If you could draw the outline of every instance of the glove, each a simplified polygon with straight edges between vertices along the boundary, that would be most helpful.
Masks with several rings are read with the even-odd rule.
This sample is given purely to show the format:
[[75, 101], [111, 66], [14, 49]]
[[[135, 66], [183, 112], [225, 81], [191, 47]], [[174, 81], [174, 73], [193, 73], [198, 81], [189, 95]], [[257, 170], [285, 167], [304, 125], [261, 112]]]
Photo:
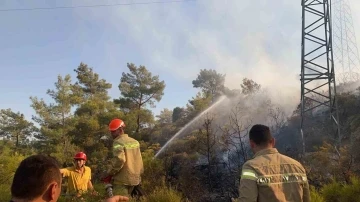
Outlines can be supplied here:
[[114, 176], [109, 175], [105, 177], [100, 180], [104, 183], [106, 183], [110, 184], [112, 180], [112, 177]]

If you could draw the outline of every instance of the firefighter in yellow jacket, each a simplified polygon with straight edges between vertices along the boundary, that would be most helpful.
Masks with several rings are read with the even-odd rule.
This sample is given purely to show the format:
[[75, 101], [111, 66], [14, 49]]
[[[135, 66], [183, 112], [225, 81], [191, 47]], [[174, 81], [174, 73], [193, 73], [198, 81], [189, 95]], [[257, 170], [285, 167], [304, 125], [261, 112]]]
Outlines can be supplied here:
[[108, 172], [109, 175], [112, 176], [113, 192], [114, 195], [118, 195], [129, 196], [135, 187], [140, 184], [141, 180], [141, 175], [143, 172], [143, 162], [140, 149], [140, 145], [138, 141], [130, 137], [124, 132], [125, 124], [121, 119], [115, 119], [110, 122], [109, 127], [110, 132], [113, 139], [113, 158], [111, 164], [112, 164], [111, 168]]
[[274, 147], [275, 141], [270, 132], [269, 127], [259, 124], [253, 126], [249, 132], [250, 146], [254, 154], [254, 158], [248, 161], [243, 165], [239, 189], [239, 199], [236, 201], [243, 202], [286, 202], [290, 201], [303, 202], [310, 202], [309, 187], [305, 170], [303, 166], [297, 161], [291, 158], [281, 154]]

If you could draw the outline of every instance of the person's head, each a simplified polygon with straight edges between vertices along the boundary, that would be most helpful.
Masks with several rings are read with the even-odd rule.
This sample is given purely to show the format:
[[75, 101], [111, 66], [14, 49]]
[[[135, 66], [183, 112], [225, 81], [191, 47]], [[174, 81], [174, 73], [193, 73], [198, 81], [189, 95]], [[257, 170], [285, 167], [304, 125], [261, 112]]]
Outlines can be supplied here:
[[12, 200], [16, 202], [18, 201], [45, 202], [56, 202], [60, 196], [61, 190], [61, 185], [62, 179], [58, 163], [54, 158], [48, 156], [40, 155], [33, 155], [23, 160], [20, 164], [15, 173], [11, 187]]
[[114, 119], [110, 122], [109, 126], [109, 130], [111, 134], [111, 135], [113, 138], [114, 139], [119, 136], [123, 134], [124, 134], [125, 123], [122, 120], [118, 119]]
[[85, 164], [87, 160], [87, 157], [85, 153], [83, 152], [77, 152], [79, 153], [75, 154], [74, 158], [74, 162], [76, 169], [80, 169], [80, 168], [84, 167]]
[[249, 133], [250, 145], [253, 152], [256, 153], [261, 150], [269, 148], [273, 148], [275, 145], [275, 140], [272, 136], [269, 127], [260, 124], [256, 124], [251, 128]]

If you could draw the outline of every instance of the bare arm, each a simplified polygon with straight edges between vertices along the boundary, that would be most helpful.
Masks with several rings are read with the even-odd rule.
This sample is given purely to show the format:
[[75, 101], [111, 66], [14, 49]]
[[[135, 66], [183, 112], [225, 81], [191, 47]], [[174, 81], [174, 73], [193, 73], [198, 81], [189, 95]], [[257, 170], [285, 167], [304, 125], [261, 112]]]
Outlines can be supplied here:
[[90, 179], [88, 182], [88, 189], [94, 191], [94, 188]]
[[69, 176], [69, 172], [70, 173], [68, 169], [66, 168], [62, 168], [64, 169], [60, 169], [60, 172], [63, 177], [65, 177]]

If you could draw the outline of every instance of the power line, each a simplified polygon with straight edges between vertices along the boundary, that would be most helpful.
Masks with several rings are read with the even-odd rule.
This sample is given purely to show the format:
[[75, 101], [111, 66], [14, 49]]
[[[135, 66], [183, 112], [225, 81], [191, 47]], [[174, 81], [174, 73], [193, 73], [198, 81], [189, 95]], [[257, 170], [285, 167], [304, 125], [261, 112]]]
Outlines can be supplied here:
[[136, 5], [140, 5], [159, 4], [175, 3], [194, 2], [198, 0], [172, 0], [170, 1], [162, 1], [142, 2], [124, 3], [108, 4], [92, 5], [72, 6], [68, 6], [52, 7], [48, 7], [28, 8], [22, 8], [4, 9], [0, 9], [0, 12], [19, 11], [25, 11], [42, 10], [46, 10], [65, 9], [86, 8], [106, 7], [125, 6]]

